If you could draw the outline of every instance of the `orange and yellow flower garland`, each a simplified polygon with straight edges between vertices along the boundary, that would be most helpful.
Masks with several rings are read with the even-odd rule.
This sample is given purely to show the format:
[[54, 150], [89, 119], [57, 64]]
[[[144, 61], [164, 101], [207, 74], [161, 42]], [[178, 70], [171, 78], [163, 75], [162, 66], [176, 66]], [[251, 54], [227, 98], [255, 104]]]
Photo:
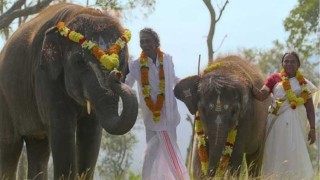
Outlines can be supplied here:
[[120, 51], [126, 44], [131, 39], [131, 35], [130, 31], [126, 29], [121, 37], [107, 50], [108, 54], [105, 53], [103, 49], [102, 49], [96, 44], [89, 40], [86, 40], [86, 37], [80, 33], [78, 33], [75, 31], [71, 30], [67, 27], [66, 27], [64, 22], [59, 22], [57, 25], [58, 30], [62, 36], [66, 37], [72, 41], [78, 43], [82, 46], [82, 48], [90, 50], [91, 52], [100, 62], [106, 69], [111, 70], [118, 68], [119, 64], [119, 57], [118, 55]]
[[309, 97], [309, 89], [306, 81], [304, 77], [300, 71], [298, 70], [297, 69], [296, 76], [297, 80], [298, 80], [302, 90], [301, 94], [297, 97], [292, 90], [291, 87], [288, 77], [284, 70], [283, 68], [280, 73], [281, 75], [283, 87], [284, 89], [289, 102], [292, 109], [295, 109], [296, 107], [305, 103]]
[[163, 52], [158, 47], [157, 51], [158, 55], [159, 67], [159, 89], [157, 97], [156, 103], [153, 103], [150, 93], [151, 93], [151, 88], [149, 82], [149, 71], [148, 58], [144, 53], [143, 51], [141, 52], [140, 59], [141, 80], [142, 88], [142, 93], [144, 97], [145, 102], [147, 106], [153, 114], [153, 119], [156, 123], [160, 121], [160, 113], [163, 106], [163, 104], [165, 96], [165, 79], [163, 65]]
[[237, 132], [237, 127], [234, 127], [228, 134], [227, 141], [225, 145], [225, 147], [222, 153], [222, 155], [220, 159], [219, 167], [218, 167], [216, 176], [220, 177], [223, 176], [228, 167], [232, 152], [233, 152], [233, 146], [236, 138]]
[[198, 153], [201, 164], [201, 169], [204, 175], [207, 175], [208, 165], [209, 163], [208, 158], [208, 154], [206, 145], [205, 136], [204, 130], [202, 124], [200, 120], [199, 112], [197, 111], [195, 115], [195, 122], [194, 120], [195, 126], [195, 130], [197, 138], [198, 144]]
[[[200, 120], [199, 112], [197, 111], [195, 115], [195, 131], [197, 136], [198, 146], [198, 153], [201, 164], [201, 169], [204, 175], [207, 175], [208, 165], [209, 165], [208, 154], [206, 145], [204, 129]], [[233, 151], [233, 146], [236, 139], [237, 131], [237, 127], [235, 127], [228, 133], [227, 140], [226, 144], [221, 156], [218, 169], [217, 168], [216, 176], [219, 177], [223, 176], [223, 175], [227, 169], [231, 155]]]

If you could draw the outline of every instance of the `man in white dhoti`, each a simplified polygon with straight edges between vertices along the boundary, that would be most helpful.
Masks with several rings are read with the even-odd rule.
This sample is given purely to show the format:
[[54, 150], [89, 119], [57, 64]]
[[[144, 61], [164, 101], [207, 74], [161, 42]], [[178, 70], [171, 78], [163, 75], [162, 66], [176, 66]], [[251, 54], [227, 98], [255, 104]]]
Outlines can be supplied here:
[[181, 155], [177, 142], [176, 128], [180, 121], [180, 116], [177, 107], [177, 103], [173, 91], [173, 89], [178, 80], [178, 79], [175, 75], [174, 67], [171, 56], [165, 53], [160, 50], [160, 41], [157, 33], [148, 27], [140, 31], [140, 46], [142, 50], [140, 57], [136, 60], [129, 63], [129, 73], [126, 78], [125, 83], [132, 87], [136, 80], [138, 83], [138, 91], [143, 118], [146, 129], [146, 139], [147, 145], [144, 160], [142, 174], [142, 180], [186, 180], [190, 179], [187, 169]]
[[[262, 100], [266, 98], [271, 92], [273, 100], [270, 109], [270, 113], [267, 120], [267, 135], [264, 152], [262, 167], [262, 172], [263, 178], [270, 179], [288, 179], [292, 180], [299, 179], [314, 179], [314, 174], [307, 148], [307, 139], [311, 145], [314, 143], [316, 138], [315, 133], [315, 116], [314, 107], [311, 96], [313, 92], [317, 89], [311, 82], [304, 78], [302, 74], [298, 69], [300, 65], [300, 61], [296, 52], [289, 52], [284, 54], [282, 61], [283, 70], [279, 73], [275, 73], [268, 78], [264, 86], [259, 90], [257, 89], [253, 90], [255, 98]], [[307, 134], [307, 122], [309, 122], [310, 129]]]

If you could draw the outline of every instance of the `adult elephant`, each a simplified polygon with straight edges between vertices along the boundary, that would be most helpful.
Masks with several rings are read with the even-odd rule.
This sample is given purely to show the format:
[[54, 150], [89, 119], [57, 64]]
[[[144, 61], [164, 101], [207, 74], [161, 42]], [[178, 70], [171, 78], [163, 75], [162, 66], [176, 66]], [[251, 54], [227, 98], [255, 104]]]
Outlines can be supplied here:
[[[114, 65], [106, 64], [102, 65], [97, 59], [97, 54], [101, 57], [108, 54], [101, 50], [103, 43], [108, 47], [112, 44], [122, 42], [112, 54], [118, 56], [120, 70], [125, 70], [128, 57], [128, 50], [125, 44], [126, 39], [122, 35], [125, 31], [117, 19], [100, 11], [71, 4], [64, 3], [52, 6], [44, 10], [36, 17], [20, 27], [7, 42], [0, 54], [0, 178], [15, 179], [17, 165], [24, 141], [27, 149], [28, 169], [28, 179], [47, 179], [47, 166], [50, 150], [52, 150], [54, 169], [54, 179], [58, 179], [62, 176], [73, 179], [78, 175], [86, 174], [86, 179], [92, 179], [99, 151], [102, 127], [111, 134], [121, 135], [129, 131], [134, 125], [137, 115], [137, 101], [135, 93], [127, 86], [120, 82], [114, 72], [103, 68]], [[119, 96], [123, 102], [122, 114], [118, 115], [118, 106]], [[58, 22], [65, 22], [65, 27], [61, 23], [57, 27]], [[87, 104], [91, 104], [91, 108], [89, 108], [87, 113]], [[76, 41], [80, 39], [79, 44], [70, 40]], [[80, 32], [85, 37], [79, 36]], [[68, 31], [64, 35], [62, 31]], [[116, 61], [114, 67], [118, 66]]]
[[[202, 123], [205, 136], [204, 140], [206, 145], [205, 147], [208, 153], [208, 170], [203, 172], [210, 176], [214, 176], [218, 168], [222, 154], [226, 144], [228, 133], [232, 130], [237, 130], [236, 140], [233, 145], [233, 150], [230, 158], [228, 167], [235, 171], [241, 164], [244, 152], [247, 156], [247, 163], [253, 165], [251, 171], [257, 175], [261, 164], [256, 162], [259, 157], [263, 153], [259, 153], [262, 145], [265, 133], [265, 120], [267, 116], [267, 111], [270, 100], [262, 102], [255, 100], [251, 92], [251, 86], [260, 87], [263, 85], [263, 77], [255, 67], [246, 61], [237, 56], [228, 56], [220, 58], [214, 63], [207, 67], [201, 76], [196, 76], [188, 77], [180, 81], [176, 86], [174, 90], [176, 97], [185, 103], [190, 112], [194, 114], [199, 110], [200, 122]], [[193, 151], [193, 174], [195, 179], [205, 175], [201, 172], [199, 154]], [[195, 142], [194, 148], [199, 142]]]

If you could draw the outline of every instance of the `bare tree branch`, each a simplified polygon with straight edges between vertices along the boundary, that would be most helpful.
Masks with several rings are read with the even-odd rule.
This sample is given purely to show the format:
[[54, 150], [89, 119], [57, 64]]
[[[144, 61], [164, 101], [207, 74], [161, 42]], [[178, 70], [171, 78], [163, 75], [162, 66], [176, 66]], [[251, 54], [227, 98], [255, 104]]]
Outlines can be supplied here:
[[227, 36], [226, 34], [220, 44], [216, 50], [217, 51], [220, 49], [223, 43]]
[[11, 8], [6, 11], [3, 15], [9, 14], [15, 10], [20, 9], [21, 9], [21, 7], [24, 3], [25, 5], [26, 0], [19, 0], [13, 4]]
[[211, 19], [210, 22], [210, 27], [209, 32], [207, 38], [208, 54], [208, 64], [211, 64], [213, 61], [213, 56], [214, 52], [213, 51], [213, 47], [212, 42], [215, 31], [216, 20], [215, 22], [216, 16], [215, 11], [211, 3], [211, 0], [203, 0], [203, 1], [208, 9], [210, 14]]
[[210, 14], [211, 19], [210, 22], [210, 27], [209, 32], [207, 37], [208, 55], [208, 64], [211, 64], [213, 61], [214, 52], [213, 49], [213, 43], [212, 43], [215, 32], [215, 28], [216, 24], [220, 19], [226, 6], [229, 2], [228, 0], [227, 0], [220, 11], [218, 18], [216, 20], [216, 13], [211, 3], [211, 0], [203, 0], [203, 1], [208, 9]]
[[229, 0], [226, 0], [226, 1], [221, 10], [220, 11], [219, 15], [216, 21], [215, 20], [216, 24], [220, 19], [224, 10], [225, 10], [226, 5], [229, 3]]
[[[21, 9], [21, 7], [25, 1], [26, 0], [18, 0], [13, 7], [8, 10], [7, 12], [0, 16], [0, 29], [2, 29], [9, 26], [12, 22], [15, 19], [22, 16], [26, 16], [38, 13], [41, 10], [45, 7], [46, 7], [54, 0], [45, 0], [40, 2], [40, 3], [30, 7], [23, 9]], [[15, 9], [13, 8], [15, 5]], [[23, 2], [22, 4], [20, 3]]]

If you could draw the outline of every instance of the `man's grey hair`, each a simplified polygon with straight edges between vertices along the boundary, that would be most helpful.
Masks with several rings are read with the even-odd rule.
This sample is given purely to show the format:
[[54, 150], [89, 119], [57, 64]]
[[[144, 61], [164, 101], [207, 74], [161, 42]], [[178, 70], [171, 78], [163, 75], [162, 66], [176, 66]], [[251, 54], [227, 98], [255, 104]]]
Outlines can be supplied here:
[[151, 35], [155, 41], [157, 48], [160, 47], [160, 40], [158, 34], [151, 28], [145, 28], [140, 31], [140, 35], [143, 33], [147, 33]]

